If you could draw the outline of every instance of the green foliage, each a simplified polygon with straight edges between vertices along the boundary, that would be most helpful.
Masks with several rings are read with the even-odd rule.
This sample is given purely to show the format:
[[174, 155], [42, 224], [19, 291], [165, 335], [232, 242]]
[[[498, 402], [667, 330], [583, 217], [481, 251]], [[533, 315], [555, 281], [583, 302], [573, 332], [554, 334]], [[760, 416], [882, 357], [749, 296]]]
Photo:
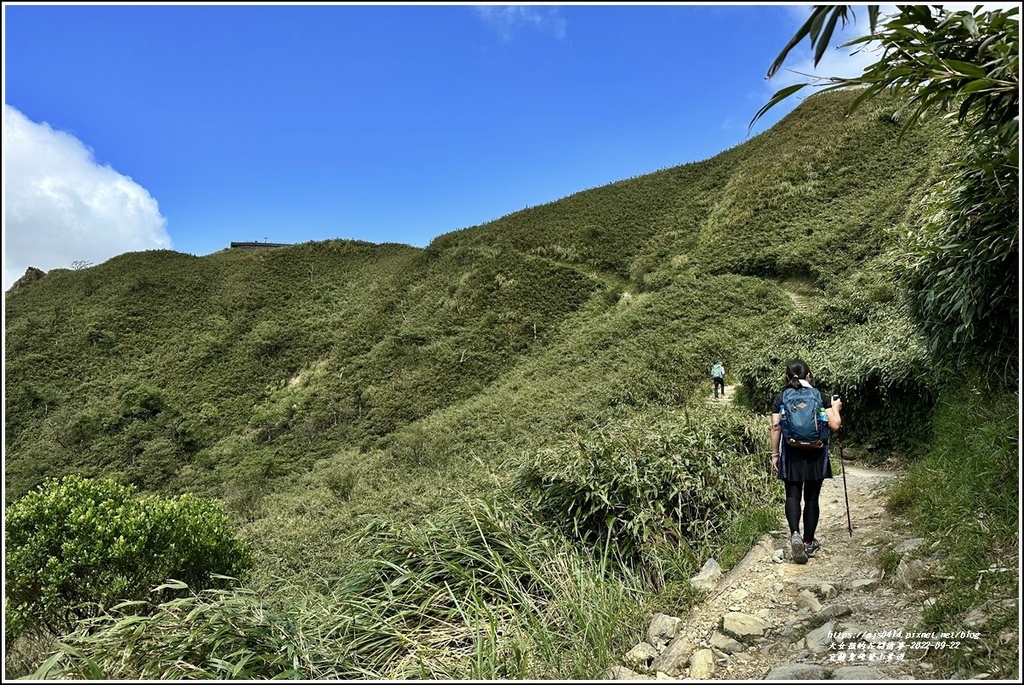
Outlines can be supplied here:
[[57, 636], [69, 629], [75, 620], [98, 614], [122, 600], [144, 599], [153, 587], [171, 577], [201, 588], [217, 585], [215, 574], [238, 573], [246, 568], [248, 555], [229, 529], [228, 521], [217, 503], [188, 495], [172, 499], [139, 496], [131, 486], [70, 476], [60, 481], [48, 481], [9, 506], [5, 512], [5, 615], [8, 641], [31, 627], [42, 627]]
[[[1019, 331], [1019, 8], [985, 11], [980, 6], [972, 11], [944, 12], [937, 15], [918, 7], [911, 17], [890, 21], [886, 70], [902, 72], [897, 83], [913, 94], [907, 106], [914, 109], [908, 124], [927, 111], [954, 112], [964, 150], [946, 172], [926, 210], [922, 227], [909, 235], [906, 247], [910, 261], [904, 283], [926, 335], [939, 357], [955, 365], [987, 366], [1010, 387], [1016, 386]], [[920, 34], [901, 31], [912, 21]]]
[[[909, 474], [893, 491], [892, 499], [903, 502], [902, 515], [915, 517], [933, 533], [941, 533], [952, 527], [966, 531], [975, 526], [983, 530], [994, 524], [1006, 535], [1006, 524], [1016, 521], [1019, 481], [1017, 477], [1019, 441], [1017, 428], [1019, 400], [1017, 392], [993, 391], [971, 378], [959, 378], [943, 394], [935, 419], [935, 438], [926, 458], [911, 467]], [[991, 523], [983, 524], [979, 520], [989, 518]]]
[[[943, 580], [933, 593], [937, 600], [924, 614], [924, 630], [946, 631], [962, 630], [965, 613], [989, 600], [1018, 597], [1019, 587], [1015, 571], [1019, 562], [1019, 392], [991, 388], [972, 377], [957, 377], [942, 394], [935, 419], [935, 436], [930, 450], [891, 491], [889, 505], [913, 523], [916, 533], [935, 540], [948, 554], [939, 573]], [[989, 673], [995, 678], [1016, 679], [1019, 651], [1015, 641], [979, 640], [954, 653], [935, 653], [936, 660], [954, 670]], [[1015, 608], [989, 612], [992, 618], [979, 629], [982, 635], [1001, 635], [1006, 627], [1016, 625], [1019, 609]]]
[[[952, 149], [941, 125], [898, 134], [899, 101], [883, 98], [843, 119], [856, 93], [833, 92], [810, 98], [775, 128], [710, 160], [640, 176], [437, 238], [427, 249], [334, 240], [257, 252], [226, 251], [198, 258], [162, 250], [127, 254], [81, 271], [57, 269], [6, 297], [6, 493], [15, 498], [56, 477], [115, 475], [151, 493], [217, 496], [253, 555], [249, 592], [174, 585], [81, 624], [51, 668], [82, 676], [388, 678], [532, 677], [586, 679], [633, 645], [651, 589], [664, 586], [657, 600], [675, 611], [696, 600], [686, 581], [709, 556], [734, 564], [780, 513], [766, 493], [767, 424], [761, 416], [788, 353], [800, 353], [846, 399], [850, 437], [884, 443], [927, 434], [935, 384], [927, 353], [893, 281], [892, 226], [911, 225], [920, 201]], [[716, 359], [744, 372], [740, 398], [752, 408], [704, 415], [707, 369]], [[467, 491], [505, 502], [501, 508], [461, 503]], [[524, 493], [537, 510], [524, 513]]]
[[625, 562], [633, 566], [651, 557], [657, 547], [665, 543], [706, 548], [709, 541], [719, 539], [739, 511], [765, 501], [769, 482], [758, 456], [768, 452], [767, 431], [760, 421], [726, 410], [687, 410], [682, 417], [602, 426], [579, 432], [561, 443], [527, 456], [517, 477], [518, 487], [538, 517], [591, 547], [598, 547], [608, 541]]
[[1016, 386], [1019, 334], [1019, 172], [1016, 166], [1019, 148], [1016, 142], [1012, 148], [1000, 148], [993, 144], [970, 150], [965, 158], [948, 170], [948, 176], [937, 184], [936, 193], [922, 208], [925, 224], [904, 234], [904, 245], [907, 252], [906, 276], [902, 282], [936, 357], [955, 367], [985, 368], [987, 374], [1011, 387]]
[[[247, 483], [251, 490], [303, 473], [344, 446], [366, 452], [389, 449], [398, 464], [440, 468], [470, 452], [488, 463], [557, 435], [583, 417], [599, 420], [607, 411], [686, 401], [713, 355], [739, 361], [778, 317], [786, 301], [764, 276], [791, 272], [820, 282], [842, 274], [883, 249], [887, 226], [901, 220], [942, 146], [924, 134], [910, 148], [897, 145], [892, 125], [873, 117], [834, 122], [853, 96], [837, 93], [810, 99], [777, 128], [709, 160], [648, 174], [440, 237], [427, 249], [336, 240], [257, 252], [225, 251], [199, 258], [160, 250], [122, 255], [90, 269], [54, 272], [7, 295], [6, 491], [20, 496], [49, 476], [119, 474], [147, 491], [220, 495], [225, 483]], [[814, 204], [823, 198], [831, 202], [826, 213]]]
[[148, 384], [140, 383], [130, 387], [121, 394], [122, 408], [122, 416], [134, 418], [150, 418], [157, 415], [166, 408], [166, 402], [160, 390]]
[[335, 468], [324, 474], [324, 482], [332, 493], [340, 499], [347, 500], [351, 498], [353, 490], [358, 482], [358, 471], [350, 468], [346, 469]]
[[[782, 66], [791, 50], [807, 37], [815, 49], [813, 64], [817, 66], [831, 41], [836, 25], [841, 21], [844, 28], [848, 20], [856, 20], [856, 15], [850, 6], [817, 6], [812, 9], [808, 18], [789, 41], [769, 68], [765, 78], [771, 78]], [[873, 34], [878, 19], [879, 5], [867, 6], [870, 29]], [[767, 110], [767, 108], [759, 113], [755, 120]]]
[[893, 577], [897, 570], [900, 562], [903, 558], [901, 554], [891, 550], [887, 550], [879, 555], [875, 562], [880, 571], [888, 577]]
[[[902, 134], [914, 130], [923, 118], [942, 114], [955, 123], [954, 130], [963, 148], [943, 173], [934, 198], [924, 207], [924, 221], [915, 220], [904, 244], [906, 263], [901, 279], [931, 349], [949, 365], [989, 366], [989, 372], [1008, 387], [1016, 387], [1019, 337], [1018, 288], [1019, 230], [1019, 7], [988, 9], [982, 5], [956, 11], [940, 6], [902, 5], [876, 29], [878, 6], [869, 6], [872, 32], [846, 45], [881, 44], [881, 56], [857, 78], [830, 78], [824, 91], [862, 86], [849, 111], [880, 95], [895, 92], [907, 99], [894, 118], [902, 121]], [[769, 76], [781, 65], [790, 49], [806, 36], [816, 48], [815, 63], [822, 57], [838, 19], [845, 22], [848, 6], [818, 6], [772, 66]], [[806, 84], [801, 84], [780, 90], [753, 120]]]
[[[922, 117], [934, 111], [956, 111], [960, 120], [985, 120], [988, 125], [1002, 126], [1012, 122], [1017, 113], [1019, 48], [1019, 8], [986, 9], [983, 5], [956, 11], [941, 6], [901, 5], [879, 25], [878, 18], [879, 5], [868, 6], [871, 31], [844, 44], [848, 47], [878, 43], [882, 46], [881, 56], [857, 77], [828, 77], [823, 92], [854, 86], [864, 87], [850, 111], [863, 102], [891, 90], [909, 95], [904, 129], [910, 128]], [[832, 38], [834, 27], [839, 19], [846, 24], [849, 5], [816, 6], [807, 21], [788, 43], [768, 71], [769, 78], [781, 67], [791, 49], [806, 37], [815, 48], [815, 66], [819, 62]], [[754, 117], [753, 123], [772, 107], [810, 83], [783, 88]]]
[[[729, 272], [765, 277], [809, 279], [820, 283], [854, 269], [860, 263], [879, 253], [890, 225], [904, 218], [908, 208], [902, 199], [917, 196], [927, 175], [931, 156], [939, 153], [947, 135], [934, 125], [902, 136], [892, 125], [864, 125], [867, 120], [880, 119], [883, 112], [899, 104], [899, 100], [884, 97], [864, 108], [859, 118], [845, 118], [844, 113], [857, 94], [843, 91], [830, 97], [812, 96], [780, 123], [747, 145], [772, 149], [773, 153], [746, 156], [737, 163], [706, 218], [700, 223], [700, 242], [692, 256], [716, 273]], [[884, 170], [891, 165], [901, 166], [901, 173], [893, 175]], [[927, 152], [919, 157], [907, 157], [911, 149]], [[832, 128], [826, 139], [820, 135], [825, 128]]]
[[[313, 617], [310, 611], [299, 613], [271, 609], [252, 591], [208, 589], [197, 594], [191, 593], [156, 604], [126, 603], [111, 608], [110, 613], [85, 620], [30, 677], [34, 679], [71, 678], [102, 679], [201, 679], [301, 678], [319, 665], [309, 660], [328, 655], [305, 653], [296, 641], [299, 619]], [[178, 595], [189, 592], [188, 586], [180, 582], [170, 582], [156, 589]]]
[[12, 642], [8, 641], [5, 645], [4, 666], [5, 680], [9, 680], [26, 677], [34, 671], [58, 650], [57, 640], [54, 636], [39, 632], [31, 632]]
[[[856, 442], [871, 443], [911, 455], [929, 439], [930, 419], [942, 380], [933, 372], [928, 351], [907, 308], [884, 281], [885, 270], [878, 266], [879, 271], [859, 272], [831, 283], [802, 310], [793, 313], [792, 326], [779, 326], [736, 371], [745, 391], [744, 398], [755, 412], [769, 413], [773, 396], [782, 390], [786, 363], [793, 358], [802, 358], [811, 366], [816, 385], [823, 393], [839, 395], [843, 401], [843, 436]], [[888, 261], [882, 258], [877, 263], [883, 266]]]
[[[443, 511], [441, 516], [404, 535], [383, 531], [374, 534], [376, 555], [317, 591], [280, 582], [270, 594], [243, 590], [208, 590], [165, 601], [144, 612], [125, 606], [83, 624], [33, 676], [40, 678], [66, 677], [169, 679], [179, 678], [420, 679], [493, 679], [516, 678], [585, 679], [632, 644], [643, 620], [639, 586], [631, 579], [614, 576], [600, 558], [584, 555], [551, 537], [522, 511], [477, 501]], [[184, 584], [174, 583], [167, 588], [184, 591]]]

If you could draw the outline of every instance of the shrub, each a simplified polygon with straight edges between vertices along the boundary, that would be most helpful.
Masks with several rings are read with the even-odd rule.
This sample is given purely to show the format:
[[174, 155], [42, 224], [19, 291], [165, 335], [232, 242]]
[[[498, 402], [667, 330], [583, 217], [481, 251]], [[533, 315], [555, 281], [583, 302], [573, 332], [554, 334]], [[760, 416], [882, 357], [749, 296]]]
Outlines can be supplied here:
[[[86, 619], [29, 678], [36, 679], [195, 679], [299, 678], [317, 666], [311, 660], [324, 656], [307, 647], [295, 634], [304, 617], [322, 619], [322, 614], [272, 610], [254, 591], [242, 589], [209, 589], [197, 594], [188, 592], [187, 585], [175, 582], [166, 586], [180, 596], [152, 607], [141, 616], [131, 613], [131, 606], [114, 607], [110, 613]], [[219, 658], [229, 653], [235, 658]]]
[[100, 613], [119, 601], [146, 598], [154, 586], [172, 577], [199, 588], [218, 585], [215, 574], [237, 575], [249, 565], [249, 554], [228, 528], [226, 515], [217, 503], [186, 494], [174, 499], [139, 496], [134, 488], [108, 480], [98, 481], [70, 475], [62, 480], [50, 479], [8, 507], [5, 523], [5, 609], [8, 640], [16, 636], [32, 623], [57, 636], [68, 630], [76, 620]]
[[148, 418], [155, 416], [167, 408], [167, 400], [159, 389], [147, 383], [134, 384], [123, 392], [121, 396], [123, 417]]
[[806, 311], [799, 315], [800, 331], [780, 329], [762, 341], [738, 368], [747, 406], [756, 412], [768, 413], [774, 395], [782, 389], [786, 362], [794, 357], [806, 360], [814, 373], [815, 385], [825, 394], [839, 394], [843, 401], [843, 434], [856, 442], [877, 444], [913, 455], [928, 438], [928, 429], [940, 382], [930, 365], [931, 361], [923, 340], [916, 334], [914, 322], [899, 301], [870, 305], [867, 298], [885, 296], [881, 292], [865, 287], [860, 293], [839, 285], [836, 293], [821, 293]]
[[541, 520], [596, 548], [611, 540], [626, 563], [639, 563], [665, 541], [694, 546], [721, 536], [740, 512], [764, 503], [769, 481], [754, 455], [767, 453], [767, 429], [751, 416], [730, 410], [698, 410], [681, 422], [670, 418], [607, 425], [575, 434], [555, 447], [540, 450], [526, 458], [518, 473], [517, 484]]
[[[912, 524], [913, 535], [936, 541], [947, 554], [936, 577], [942, 584], [929, 593], [936, 601], [925, 610], [920, 629], [938, 633], [963, 629], [964, 613], [993, 599], [1018, 596], [1019, 540], [1019, 422], [1020, 392], [988, 387], [988, 379], [968, 374], [951, 376], [939, 399], [932, 424], [934, 435], [926, 454], [909, 468], [907, 473], [889, 492], [887, 506]], [[985, 612], [988, 620], [977, 628], [982, 635], [999, 635], [1002, 639], [974, 641], [963, 649], [936, 652], [934, 661], [948, 672], [990, 673], [994, 679], [1019, 680], [1019, 641], [1004, 639], [1006, 624], [1018, 625], [1016, 606], [1006, 616], [995, 610]]]
[[333, 494], [339, 499], [343, 501], [347, 501], [351, 499], [352, 493], [359, 479], [359, 473], [356, 469], [349, 467], [336, 466], [326, 471], [323, 477], [324, 483]]

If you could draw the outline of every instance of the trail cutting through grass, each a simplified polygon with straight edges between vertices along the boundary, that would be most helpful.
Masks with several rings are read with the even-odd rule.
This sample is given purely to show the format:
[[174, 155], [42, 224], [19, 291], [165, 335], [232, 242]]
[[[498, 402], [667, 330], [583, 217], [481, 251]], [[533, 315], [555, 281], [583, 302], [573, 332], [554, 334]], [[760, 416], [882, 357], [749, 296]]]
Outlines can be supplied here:
[[[761, 679], [936, 679], [986, 677], [978, 673], [947, 673], [928, 658], [942, 649], [983, 649], [985, 637], [916, 636], [923, 610], [932, 602], [926, 583], [945, 551], [910, 535], [907, 522], [891, 514], [884, 505], [888, 488], [899, 479], [900, 473], [847, 465], [844, 474], [836, 468], [836, 477], [825, 482], [820, 496], [821, 514], [817, 536], [823, 547], [803, 565], [793, 561], [783, 511], [784, 493], [779, 483], [779, 529], [763, 537], [737, 565], [724, 575], [704, 600], [680, 619], [674, 639], [656, 647], [662, 654], [646, 664], [628, 655], [609, 676], [619, 678], [679, 678], [743, 681]], [[663, 658], [674, 650], [674, 659]]]

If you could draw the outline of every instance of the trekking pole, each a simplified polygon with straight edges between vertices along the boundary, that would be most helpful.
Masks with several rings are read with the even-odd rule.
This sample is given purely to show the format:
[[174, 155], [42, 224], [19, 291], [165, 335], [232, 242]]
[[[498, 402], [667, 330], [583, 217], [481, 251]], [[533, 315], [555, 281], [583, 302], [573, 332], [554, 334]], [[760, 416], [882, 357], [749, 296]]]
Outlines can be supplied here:
[[844, 492], [848, 525], [848, 531], [851, 538], [852, 536], [852, 525], [849, 502], [847, 486], [845, 464], [843, 454], [843, 438], [842, 440], [843, 430], [841, 426], [839, 432], [839, 446], [841, 466], [843, 476]]

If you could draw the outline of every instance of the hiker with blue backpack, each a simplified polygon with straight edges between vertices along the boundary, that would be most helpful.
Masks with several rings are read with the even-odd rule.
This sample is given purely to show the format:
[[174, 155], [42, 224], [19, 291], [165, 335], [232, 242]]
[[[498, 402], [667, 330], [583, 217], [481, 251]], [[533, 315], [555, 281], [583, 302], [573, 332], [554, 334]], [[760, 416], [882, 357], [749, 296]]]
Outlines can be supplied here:
[[[839, 397], [825, 397], [813, 385], [813, 376], [806, 362], [800, 359], [793, 359], [786, 366], [786, 385], [773, 399], [771, 421], [772, 469], [785, 484], [786, 495], [785, 512], [791, 535], [792, 558], [797, 563], [803, 564], [821, 548], [815, 534], [820, 514], [819, 497], [824, 479], [833, 477], [829, 456], [828, 440], [830, 431], [838, 431], [841, 426], [840, 410], [843, 405]], [[802, 536], [800, 532], [801, 517], [803, 525]], [[801, 512], [801, 497], [804, 505]]]

